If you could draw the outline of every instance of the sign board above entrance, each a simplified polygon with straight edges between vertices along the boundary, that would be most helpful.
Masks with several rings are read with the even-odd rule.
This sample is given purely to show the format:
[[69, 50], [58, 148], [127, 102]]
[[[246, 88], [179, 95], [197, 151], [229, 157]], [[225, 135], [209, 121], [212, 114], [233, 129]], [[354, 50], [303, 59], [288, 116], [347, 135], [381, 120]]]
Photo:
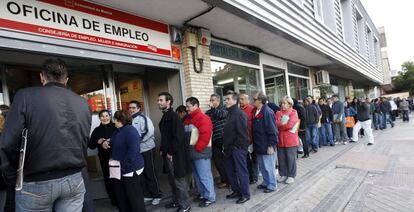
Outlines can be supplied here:
[[131, 14], [81, 0], [0, 0], [0, 28], [63, 39], [96, 44], [166, 56], [171, 56], [171, 46], [168, 25]]

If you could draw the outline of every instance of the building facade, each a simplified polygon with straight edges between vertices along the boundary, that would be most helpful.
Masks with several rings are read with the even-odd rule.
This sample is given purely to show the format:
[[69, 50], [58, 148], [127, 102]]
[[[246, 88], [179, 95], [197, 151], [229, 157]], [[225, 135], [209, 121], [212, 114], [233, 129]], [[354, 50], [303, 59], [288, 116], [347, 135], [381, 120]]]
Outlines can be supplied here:
[[[231, 0], [143, 0], [139, 1], [129, 0], [116, 1], [106, 0], [0, 0], [0, 69], [1, 77], [0, 104], [11, 104], [15, 93], [21, 88], [41, 85], [38, 77], [42, 62], [48, 58], [60, 58], [66, 61], [70, 70], [69, 88], [87, 99], [95, 113], [92, 129], [99, 124], [96, 113], [103, 108], [113, 111], [126, 108], [127, 103], [132, 100], [143, 101], [144, 111], [157, 125], [161, 117], [156, 101], [158, 92], [169, 91], [175, 98], [174, 108], [183, 103], [184, 98], [197, 96], [203, 109], [207, 109], [210, 95], [214, 93], [224, 95], [229, 89], [252, 96], [259, 91], [264, 91], [272, 102], [278, 103], [282, 96], [289, 95], [300, 100], [309, 95], [326, 96], [337, 94], [342, 98], [360, 93], [373, 98], [380, 94], [376, 87], [384, 82], [378, 32], [359, 0], [279, 0], [275, 1]], [[95, 151], [89, 151], [88, 166], [95, 189], [104, 189]], [[95, 198], [102, 198], [105, 192], [94, 192]], [[159, 132], [156, 126], [156, 140], [159, 145]]]

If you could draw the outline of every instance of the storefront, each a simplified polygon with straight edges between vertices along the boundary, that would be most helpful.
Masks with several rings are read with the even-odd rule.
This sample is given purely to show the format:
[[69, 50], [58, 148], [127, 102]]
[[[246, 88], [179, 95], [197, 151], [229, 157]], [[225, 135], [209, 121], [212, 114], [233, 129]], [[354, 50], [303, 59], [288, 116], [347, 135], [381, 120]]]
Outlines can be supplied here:
[[211, 70], [213, 78], [214, 92], [222, 96], [226, 94], [226, 92], [230, 90], [249, 95], [251, 101], [254, 94], [261, 90], [260, 83], [260, 71], [259, 54], [222, 42], [216, 41], [212, 41], [210, 48], [211, 58]]
[[[168, 25], [85, 1], [67, 1], [63, 0], [51, 1], [38, 1], [6, 0], [0, 2], [0, 76], [1, 80], [0, 103], [10, 105], [17, 91], [22, 88], [40, 85], [39, 75], [43, 61], [50, 58], [61, 58], [67, 63], [69, 70], [69, 77], [68, 88], [87, 99], [93, 111], [92, 130], [100, 124], [96, 113], [104, 108], [113, 112], [120, 109], [126, 109], [128, 102], [132, 100], [143, 102], [144, 113], [150, 117], [155, 125], [159, 122], [161, 115], [156, 102], [158, 93], [162, 91], [168, 91], [173, 94], [176, 103], [180, 104], [183, 98], [182, 85], [182, 66], [179, 60], [179, 55], [173, 59], [172, 54], [172, 45]], [[103, 198], [107, 196], [104, 190], [99, 162], [95, 151], [88, 151], [88, 168], [91, 180], [94, 198]], [[156, 126], [156, 139], [159, 144], [160, 135]]]

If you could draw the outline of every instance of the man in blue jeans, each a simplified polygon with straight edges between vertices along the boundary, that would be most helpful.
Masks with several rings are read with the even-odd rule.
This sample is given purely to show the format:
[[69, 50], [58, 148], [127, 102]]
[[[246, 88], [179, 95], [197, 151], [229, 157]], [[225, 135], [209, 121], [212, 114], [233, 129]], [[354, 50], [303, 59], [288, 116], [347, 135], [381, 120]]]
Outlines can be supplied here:
[[189, 116], [185, 119], [184, 124], [187, 139], [190, 144], [190, 152], [193, 168], [193, 176], [196, 183], [198, 194], [199, 194], [195, 201], [200, 202], [199, 207], [208, 207], [216, 201], [216, 194], [214, 190], [214, 181], [211, 170], [212, 144], [212, 133], [213, 125], [209, 117], [200, 110], [199, 105], [199, 100], [194, 97], [189, 97], [186, 101], [186, 108], [189, 114]]
[[305, 98], [304, 101], [305, 110], [306, 114], [306, 126], [307, 124], [306, 138], [311, 146], [314, 153], [318, 152], [319, 141], [318, 140], [318, 128], [319, 114], [315, 105], [311, 104], [311, 103], [308, 98]]
[[382, 113], [382, 125], [381, 129], [386, 129], [387, 127], [387, 122], [392, 126], [390, 127], [394, 127], [394, 124], [390, 117], [390, 115], [391, 111], [392, 111], [390, 102], [384, 97], [381, 97], [380, 109]]
[[253, 146], [256, 153], [259, 166], [261, 172], [263, 176], [263, 182], [256, 188], [260, 189], [264, 189], [264, 193], [269, 193], [275, 191], [277, 187], [275, 172], [276, 154], [276, 146], [278, 142], [278, 133], [275, 121], [275, 116], [273, 110], [270, 109], [266, 103], [267, 99], [266, 95], [262, 92], [258, 92], [254, 97], [254, 105], [252, 125]]
[[16, 94], [8, 115], [0, 143], [0, 149], [6, 154], [9, 164], [4, 171], [11, 184], [16, 182], [15, 173], [18, 162], [22, 131], [25, 127], [28, 131], [28, 136], [24, 169], [23, 186], [21, 190], [16, 192], [16, 211], [41, 211], [80, 212], [84, 201], [85, 187], [81, 172], [82, 168], [85, 167], [85, 156], [91, 124], [91, 110], [86, 100], [77, 94], [66, 88], [68, 77], [67, 67], [63, 61], [50, 59], [44, 62], [40, 76], [41, 82], [43, 86], [23, 89]]
[[332, 110], [326, 103], [324, 98], [320, 98], [319, 101], [319, 105], [321, 109], [322, 114], [321, 118], [321, 122], [320, 133], [322, 141], [322, 145], [328, 145], [329, 142], [330, 146], [334, 146], [332, 127], [331, 123], [333, 122], [333, 114]]

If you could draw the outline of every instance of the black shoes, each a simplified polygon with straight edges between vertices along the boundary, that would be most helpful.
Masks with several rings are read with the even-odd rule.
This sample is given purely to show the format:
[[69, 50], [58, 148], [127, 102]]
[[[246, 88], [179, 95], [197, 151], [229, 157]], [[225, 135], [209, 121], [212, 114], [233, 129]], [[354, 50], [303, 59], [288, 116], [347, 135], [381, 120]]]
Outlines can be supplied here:
[[183, 208], [181, 207], [176, 210], [176, 212], [190, 212], [191, 211], [191, 207], [189, 205], [187, 208]]
[[308, 155], [303, 155], [302, 158], [308, 158], [310, 156]]
[[242, 204], [250, 200], [250, 198], [242, 197], [240, 197], [236, 202], [236, 204]]
[[234, 192], [226, 196], [227, 199], [232, 199], [236, 198], [241, 197], [241, 194], [236, 192]]
[[256, 184], [257, 182], [257, 180], [251, 180], [250, 179], [249, 184]]
[[373, 145], [373, 143], [369, 143], [366, 145], [370, 145], [368, 146]]
[[312, 150], [313, 153], [317, 153], [319, 151], [316, 149], [312, 149]]
[[266, 189], [267, 187], [262, 185], [258, 185], [257, 188], [258, 189]]
[[197, 197], [192, 200], [195, 202], [201, 202], [206, 200], [200, 195], [197, 196]]
[[174, 202], [172, 202], [170, 203], [165, 205], [165, 208], [169, 209], [172, 208], [176, 208], [180, 207], [178, 203]]
[[264, 188], [264, 193], [270, 193], [275, 191], [276, 190], [272, 190], [267, 188], [265, 190]]
[[352, 140], [350, 140], [349, 143], [356, 143], [356, 141]]
[[205, 200], [199, 204], [199, 207], [207, 207], [214, 203], [216, 202], [214, 202], [209, 200]]
[[330, 144], [330, 146], [335, 146], [334, 142], [333, 144]]

